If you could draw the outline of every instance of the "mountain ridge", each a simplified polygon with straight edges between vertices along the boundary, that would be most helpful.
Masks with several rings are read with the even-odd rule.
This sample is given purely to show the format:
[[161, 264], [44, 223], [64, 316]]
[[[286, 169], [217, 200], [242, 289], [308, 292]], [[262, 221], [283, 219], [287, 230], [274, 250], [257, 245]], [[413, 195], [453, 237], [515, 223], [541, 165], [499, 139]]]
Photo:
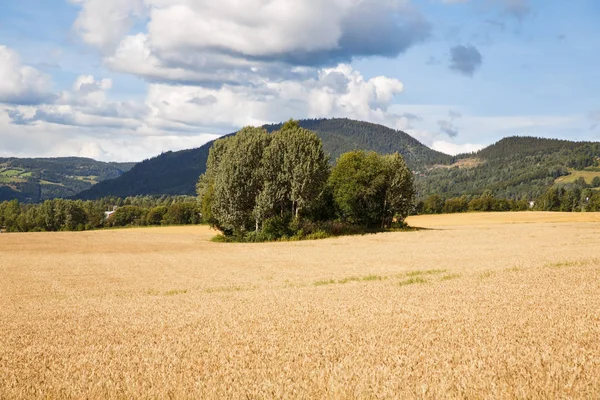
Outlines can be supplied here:
[[[75, 196], [76, 199], [90, 200], [108, 196], [124, 197], [138, 195], [194, 194], [197, 179], [204, 170], [209, 151], [213, 140], [198, 148], [173, 152], [167, 152], [137, 164], [131, 171], [116, 179], [105, 181]], [[302, 127], [314, 131], [323, 141], [325, 151], [335, 160], [342, 153], [356, 149], [376, 151], [382, 153], [398, 152], [404, 156], [409, 167], [416, 168], [431, 162], [451, 162], [452, 157], [429, 148], [404, 132], [376, 124], [342, 118], [332, 119], [311, 119], [298, 121]], [[272, 132], [280, 128], [283, 124], [270, 124], [263, 126], [267, 131]]]

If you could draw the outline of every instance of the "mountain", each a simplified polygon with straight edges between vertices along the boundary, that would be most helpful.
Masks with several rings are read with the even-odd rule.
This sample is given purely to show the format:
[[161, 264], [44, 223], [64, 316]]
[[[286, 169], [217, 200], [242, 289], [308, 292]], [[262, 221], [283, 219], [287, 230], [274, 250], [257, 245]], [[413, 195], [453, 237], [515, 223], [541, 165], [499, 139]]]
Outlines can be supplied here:
[[52, 198], [73, 196], [104, 180], [116, 178], [122, 175], [133, 167], [135, 163], [105, 163], [86, 158], [68, 157], [66, 158], [0, 158], [0, 201], [16, 199], [23, 202], [37, 202]]
[[438, 194], [446, 198], [467, 195], [478, 195], [489, 189], [497, 197], [517, 199], [535, 199], [556, 183], [565, 180], [559, 178], [571, 175], [581, 175], [580, 171], [585, 171], [590, 184], [594, 174], [600, 175], [600, 142], [575, 142], [563, 140], [528, 137], [508, 137], [475, 153], [459, 155], [455, 157], [455, 163], [451, 165], [435, 165], [421, 171], [417, 179], [417, 189], [421, 198], [434, 194]]
[[[197, 179], [205, 170], [205, 166], [212, 141], [196, 149], [174, 152], [168, 152], [140, 163], [118, 178], [102, 182], [75, 196], [80, 199], [96, 199], [108, 196], [122, 197], [140, 195], [183, 194], [194, 194]], [[391, 129], [380, 125], [346, 119], [316, 119], [299, 121], [300, 125], [315, 132], [322, 139], [325, 151], [330, 154], [333, 162], [341, 153], [356, 149], [372, 150], [383, 154], [398, 152], [402, 154], [411, 168], [421, 168], [425, 165], [451, 163], [452, 157], [430, 149], [404, 132]], [[280, 128], [281, 124], [264, 126], [267, 131], [271, 132]]]

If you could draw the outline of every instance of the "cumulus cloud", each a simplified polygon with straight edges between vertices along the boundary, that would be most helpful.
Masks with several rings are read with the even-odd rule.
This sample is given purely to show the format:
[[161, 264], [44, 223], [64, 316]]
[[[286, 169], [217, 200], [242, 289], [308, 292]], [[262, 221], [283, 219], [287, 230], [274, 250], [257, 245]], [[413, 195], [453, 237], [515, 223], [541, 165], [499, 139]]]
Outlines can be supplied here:
[[[176, 150], [184, 143], [199, 145], [219, 134], [232, 132], [245, 125], [258, 125], [282, 121], [289, 118], [348, 117], [392, 125], [397, 121], [419, 118], [408, 114], [399, 117], [387, 109], [404, 87], [400, 81], [381, 76], [367, 79], [347, 65], [340, 66], [318, 70], [316, 76], [301, 80], [265, 81], [258, 85], [226, 85], [211, 87], [157, 83], [150, 85], [145, 103], [111, 101], [108, 95], [113, 81], [85, 75], [76, 79], [71, 90], [58, 93], [56, 101], [51, 104], [13, 107], [4, 111], [5, 122], [20, 131], [45, 133], [61, 129], [66, 133], [79, 132], [70, 139], [72, 144], [67, 147], [77, 154], [96, 154], [104, 159], [122, 159], [126, 158], [139, 159], [148, 155], [142, 147], [154, 143], [173, 145]], [[131, 147], [115, 148], [114, 143], [132, 143], [134, 136], [140, 143]], [[154, 154], [170, 148], [156, 147]]]
[[433, 142], [432, 147], [433, 149], [441, 152], [447, 154], [454, 155], [475, 152], [484, 148], [486, 146], [479, 144], [474, 144], [468, 143], [462, 144], [458, 144], [442, 140], [438, 140]]
[[450, 51], [450, 69], [466, 76], [472, 76], [478, 68], [482, 65], [483, 59], [481, 54], [478, 49], [471, 45], [467, 46], [460, 45], [453, 47]]
[[0, 45], [0, 103], [17, 104], [37, 104], [52, 100], [52, 95], [50, 92], [52, 84], [50, 77], [34, 68], [26, 65], [21, 64], [19, 56], [15, 51], [5, 46]]
[[[224, 0], [217, 3], [211, 0], [145, 0], [146, 10], [141, 12], [140, 0], [78, 0], [83, 7], [76, 23], [77, 29], [87, 43], [106, 49], [114, 49], [106, 58], [106, 64], [116, 70], [141, 76], [151, 81], [170, 82], [208, 86], [261, 80], [265, 77], [285, 79], [306, 77], [290, 71], [290, 67], [304, 66], [314, 69], [333, 66], [351, 61], [356, 58], [373, 56], [394, 57], [429, 37], [432, 27], [419, 12], [411, 6], [409, 0], [303, 0], [252, 0], [241, 2], [237, 0]], [[147, 15], [147, 25], [130, 35], [131, 20], [135, 15]], [[111, 18], [118, 21], [115, 29], [108, 28]], [[101, 3], [103, 8], [101, 12], [91, 12]]]
[[13, 124], [20, 125], [34, 125], [40, 122], [44, 122], [61, 125], [88, 127], [96, 127], [134, 129], [141, 125], [141, 120], [147, 112], [146, 106], [132, 102], [112, 102], [108, 100], [106, 92], [112, 87], [112, 80], [108, 79], [96, 80], [93, 76], [82, 75], [75, 80], [72, 91], [63, 91], [53, 96], [53, 101], [43, 104], [16, 107], [8, 110], [8, 115]]
[[0, 109], [0, 155], [7, 155], [19, 157], [59, 157], [74, 156], [89, 157], [100, 160], [125, 161], [140, 161], [145, 158], [155, 156], [163, 151], [187, 149], [200, 146], [208, 141], [215, 139], [216, 135], [206, 134], [197, 134], [193, 136], [183, 136], [171, 133], [158, 132], [154, 135], [142, 135], [129, 129], [97, 127], [86, 127], [56, 124], [40, 120], [34, 124], [22, 125], [13, 125], [7, 111]]
[[70, 0], [71, 3], [79, 5], [81, 9], [73, 26], [74, 31], [88, 44], [97, 48], [103, 52], [108, 53], [112, 52], [116, 46], [130, 30], [137, 19], [143, 16], [145, 12], [144, 0]]
[[395, 96], [403, 90], [401, 81], [380, 76], [367, 80], [358, 72], [347, 65], [341, 65], [335, 68], [323, 69], [319, 71], [316, 77], [304, 80], [266, 81], [259, 85], [250, 86], [232, 85], [225, 85], [219, 88], [185, 85], [154, 84], [150, 86], [147, 103], [151, 111], [150, 124], [165, 129], [180, 129], [218, 127], [231, 129], [249, 124], [258, 125], [285, 120], [291, 117], [300, 118], [312, 118], [334, 116], [371, 120], [383, 119]]

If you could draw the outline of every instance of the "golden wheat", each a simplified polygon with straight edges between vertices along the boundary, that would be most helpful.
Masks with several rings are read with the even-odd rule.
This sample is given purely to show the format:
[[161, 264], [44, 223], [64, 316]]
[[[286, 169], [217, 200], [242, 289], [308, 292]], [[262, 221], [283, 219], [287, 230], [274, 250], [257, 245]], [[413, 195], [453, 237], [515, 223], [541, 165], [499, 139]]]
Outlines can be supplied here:
[[215, 233], [204, 227], [158, 228], [76, 233], [0, 234], [0, 398], [533, 398], [594, 398], [600, 391], [600, 214], [503, 213], [412, 217], [409, 223], [430, 229], [413, 232], [391, 233], [302, 242], [254, 244], [221, 244], [208, 241]]

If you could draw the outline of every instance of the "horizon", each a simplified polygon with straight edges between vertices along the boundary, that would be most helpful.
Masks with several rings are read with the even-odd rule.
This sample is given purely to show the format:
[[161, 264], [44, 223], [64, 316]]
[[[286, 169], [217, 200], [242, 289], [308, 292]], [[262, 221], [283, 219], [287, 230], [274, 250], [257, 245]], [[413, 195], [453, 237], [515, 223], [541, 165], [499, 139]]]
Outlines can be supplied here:
[[206, 0], [68, 0], [53, 2], [7, 0], [0, 18], [0, 151], [1, 157], [38, 158], [83, 157], [109, 162], [138, 162], [166, 152], [195, 148], [244, 126], [279, 123], [288, 119], [345, 118], [379, 124], [409, 134], [427, 147], [452, 155], [474, 152], [506, 137], [523, 136], [579, 141], [600, 141], [599, 62], [600, 37], [595, 22], [600, 14], [600, 3], [590, 0], [553, 4], [539, 0], [457, 0], [327, 1], [258, 0], [246, 5], [226, 0], [213, 8]]
[[[86, 159], [108, 163], [129, 163], [138, 164], [147, 160], [158, 157], [165, 153], [183, 151], [196, 149], [225, 136], [237, 133], [238, 131], [223, 134], [199, 146], [176, 150], [165, 150], [158, 153], [139, 160], [127, 160], [121, 161], [107, 160], [103, 160], [82, 156], [62, 156], [24, 157], [6, 156], [0, 153], [0, 158], [7, 159], [15, 158], [18, 159], [62, 159], [73, 158]], [[599, 143], [599, 141], [577, 140], [573, 140], [558, 138], [549, 138], [525, 135], [516, 135], [504, 137], [477, 150], [466, 152], [453, 154], [445, 153], [442, 151], [436, 150], [426, 145], [413, 136], [401, 130], [396, 130], [406, 134], [419, 141], [422, 145], [434, 150], [450, 156], [457, 156], [474, 155], [481, 150], [484, 150], [499, 143], [501, 140], [516, 138], [525, 138], [542, 139], [562, 141], [566, 141], [574, 143]], [[345, 119], [356, 122], [362, 122], [371, 123], [367, 121], [354, 120], [350, 118], [339, 118], [334, 117], [330, 118], [319, 118], [325, 120]], [[270, 125], [279, 125], [284, 123], [285, 121], [263, 125], [262, 127]], [[311, 119], [304, 119], [299, 122], [305, 121]], [[385, 125], [374, 123], [377, 125], [385, 126]]]

